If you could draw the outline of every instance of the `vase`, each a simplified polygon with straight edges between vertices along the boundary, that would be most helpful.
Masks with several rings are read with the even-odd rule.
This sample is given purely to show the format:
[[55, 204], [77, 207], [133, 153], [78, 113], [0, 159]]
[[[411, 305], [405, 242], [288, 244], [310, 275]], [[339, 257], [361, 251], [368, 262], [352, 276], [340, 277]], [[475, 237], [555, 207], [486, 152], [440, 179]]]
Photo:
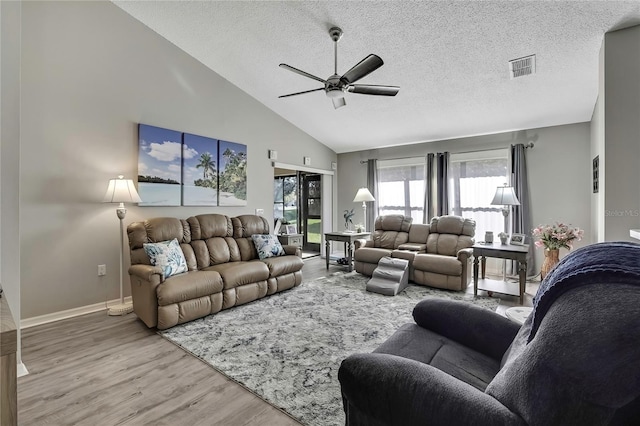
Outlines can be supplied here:
[[507, 237], [500, 237], [501, 243], [502, 245], [506, 245], [507, 243]]
[[545, 249], [544, 253], [545, 257], [543, 263], [541, 267], [541, 279], [544, 279], [551, 271], [555, 267], [559, 261], [559, 249]]

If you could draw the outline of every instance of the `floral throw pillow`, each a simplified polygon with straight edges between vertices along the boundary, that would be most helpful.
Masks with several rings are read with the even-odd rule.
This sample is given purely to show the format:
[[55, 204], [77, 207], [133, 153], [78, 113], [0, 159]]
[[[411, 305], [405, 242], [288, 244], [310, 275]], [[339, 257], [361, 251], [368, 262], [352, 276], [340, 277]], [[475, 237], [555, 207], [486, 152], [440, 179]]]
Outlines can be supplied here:
[[184, 255], [176, 238], [172, 240], [155, 243], [146, 243], [142, 245], [146, 253], [149, 257], [152, 265], [161, 267], [164, 273], [165, 279], [173, 275], [184, 272], [188, 270]]
[[255, 234], [251, 236], [257, 251], [260, 259], [264, 259], [266, 258], [285, 255], [286, 254], [281, 244], [275, 235], [269, 234]]

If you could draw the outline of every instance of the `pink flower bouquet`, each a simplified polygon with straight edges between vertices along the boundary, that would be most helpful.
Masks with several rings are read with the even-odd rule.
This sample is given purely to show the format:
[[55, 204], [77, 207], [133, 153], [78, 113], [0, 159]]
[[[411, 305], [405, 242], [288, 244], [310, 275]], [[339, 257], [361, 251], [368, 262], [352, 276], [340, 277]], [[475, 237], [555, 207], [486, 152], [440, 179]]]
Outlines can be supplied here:
[[581, 241], [584, 231], [576, 227], [557, 222], [553, 225], [541, 225], [534, 229], [532, 234], [537, 247], [543, 247], [548, 250], [556, 250], [562, 248], [566, 248], [570, 250], [573, 246], [573, 240]]

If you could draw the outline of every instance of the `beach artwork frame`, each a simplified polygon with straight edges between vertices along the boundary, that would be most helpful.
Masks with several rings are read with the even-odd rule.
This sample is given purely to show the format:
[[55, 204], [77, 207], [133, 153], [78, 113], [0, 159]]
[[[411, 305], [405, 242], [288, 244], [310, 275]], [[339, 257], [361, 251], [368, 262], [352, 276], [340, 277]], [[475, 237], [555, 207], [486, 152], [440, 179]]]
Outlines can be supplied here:
[[139, 145], [138, 166], [138, 192], [142, 201], [139, 206], [181, 206], [182, 168], [182, 133], [177, 131], [143, 124], [138, 124]]
[[218, 206], [247, 206], [247, 145], [227, 141], [219, 140], [218, 145]]
[[182, 139], [182, 206], [218, 206], [218, 171], [217, 167], [218, 155], [218, 140], [202, 136], [186, 133], [184, 133]]

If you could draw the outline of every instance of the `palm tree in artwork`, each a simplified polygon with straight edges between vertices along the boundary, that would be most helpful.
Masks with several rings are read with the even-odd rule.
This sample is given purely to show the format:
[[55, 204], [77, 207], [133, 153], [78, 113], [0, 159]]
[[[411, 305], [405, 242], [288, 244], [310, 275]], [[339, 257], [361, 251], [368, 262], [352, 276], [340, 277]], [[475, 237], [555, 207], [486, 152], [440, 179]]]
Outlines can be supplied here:
[[212, 176], [215, 174], [216, 162], [212, 158], [210, 152], [206, 152], [201, 154], [199, 163], [196, 166], [196, 168], [203, 168], [203, 179], [207, 181], [207, 178]]

